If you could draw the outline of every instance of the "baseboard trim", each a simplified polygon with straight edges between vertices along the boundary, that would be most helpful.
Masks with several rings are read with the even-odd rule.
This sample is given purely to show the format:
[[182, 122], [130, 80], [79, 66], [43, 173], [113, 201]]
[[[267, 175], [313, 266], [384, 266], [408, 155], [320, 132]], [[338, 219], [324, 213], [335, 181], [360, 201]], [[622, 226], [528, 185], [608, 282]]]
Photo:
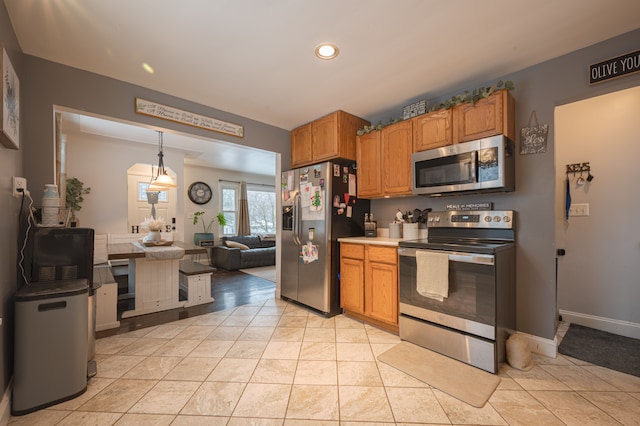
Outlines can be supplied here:
[[0, 402], [0, 425], [7, 425], [9, 421], [11, 414], [11, 409], [10, 405], [12, 388], [12, 379], [11, 379], [4, 393]]
[[572, 323], [597, 329], [615, 334], [637, 339], [640, 339], [640, 324], [624, 321], [601, 317], [563, 310], [559, 310], [560, 315], [562, 316], [563, 322]]
[[549, 339], [545, 339], [540, 337], [520, 332], [517, 332], [518, 335], [523, 337], [527, 340], [528, 346], [532, 353], [538, 354], [552, 358], [557, 358], [557, 340], [555, 337], [553, 340]]

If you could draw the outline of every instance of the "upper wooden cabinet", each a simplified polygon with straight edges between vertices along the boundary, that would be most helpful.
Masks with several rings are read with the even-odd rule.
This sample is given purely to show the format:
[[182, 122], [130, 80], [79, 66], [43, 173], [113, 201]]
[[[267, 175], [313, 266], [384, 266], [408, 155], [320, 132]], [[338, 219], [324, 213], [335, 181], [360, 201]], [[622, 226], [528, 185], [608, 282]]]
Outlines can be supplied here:
[[413, 124], [413, 150], [416, 152], [437, 148], [453, 144], [453, 113], [452, 109], [445, 109], [436, 111], [412, 118]]
[[508, 90], [501, 90], [488, 97], [482, 99], [473, 104], [463, 104], [449, 109], [439, 110], [413, 118], [413, 151], [417, 152], [441, 147], [457, 143], [465, 142], [496, 135], [503, 134], [511, 140], [515, 140], [515, 105], [514, 100]]
[[515, 103], [513, 98], [508, 90], [501, 90], [488, 97], [482, 99], [473, 104], [465, 104], [457, 106], [453, 110], [455, 127], [454, 128], [454, 143], [469, 141], [501, 134], [503, 134], [512, 141], [515, 141]]
[[292, 167], [299, 165], [307, 164], [311, 163], [313, 159], [312, 154], [312, 127], [310, 123], [295, 129], [291, 132], [291, 144], [290, 148], [291, 154], [291, 163]]
[[357, 130], [371, 123], [365, 120], [343, 111], [337, 111], [312, 122], [294, 129], [291, 133], [291, 167], [298, 167], [337, 158], [356, 160], [356, 147], [355, 143]]
[[380, 145], [381, 131], [375, 131], [370, 133], [357, 137], [356, 147], [357, 169], [357, 195], [364, 198], [380, 196], [382, 192], [381, 187], [381, 149]]
[[394, 196], [411, 194], [411, 158], [413, 142], [412, 121], [404, 121], [386, 127], [379, 131], [376, 131], [357, 137], [357, 196], [363, 198], [379, 198], [387, 196]]
[[381, 130], [382, 182], [382, 189], [383, 195], [400, 195], [411, 194], [411, 157], [413, 150], [413, 142], [412, 121], [408, 120], [385, 127]]

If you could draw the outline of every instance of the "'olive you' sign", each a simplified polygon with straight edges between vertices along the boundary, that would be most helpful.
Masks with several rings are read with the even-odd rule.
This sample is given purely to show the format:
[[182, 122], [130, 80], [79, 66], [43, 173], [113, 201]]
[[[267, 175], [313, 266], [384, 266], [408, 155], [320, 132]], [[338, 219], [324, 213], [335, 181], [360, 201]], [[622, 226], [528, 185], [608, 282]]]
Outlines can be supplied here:
[[611, 79], [624, 76], [633, 73], [640, 71], [640, 50], [603, 61], [589, 66], [589, 80], [590, 84], [599, 83]]

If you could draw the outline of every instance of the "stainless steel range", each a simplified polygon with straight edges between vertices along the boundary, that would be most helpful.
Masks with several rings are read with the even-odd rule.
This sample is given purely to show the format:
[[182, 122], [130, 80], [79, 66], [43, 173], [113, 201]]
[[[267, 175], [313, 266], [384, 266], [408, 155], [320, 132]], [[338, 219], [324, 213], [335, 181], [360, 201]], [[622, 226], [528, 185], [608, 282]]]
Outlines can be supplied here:
[[499, 366], [505, 359], [505, 340], [515, 328], [515, 250], [514, 211], [447, 211], [443, 212], [430, 212], [427, 218], [428, 238], [399, 242], [400, 298], [400, 311], [399, 328], [400, 338], [496, 374]]

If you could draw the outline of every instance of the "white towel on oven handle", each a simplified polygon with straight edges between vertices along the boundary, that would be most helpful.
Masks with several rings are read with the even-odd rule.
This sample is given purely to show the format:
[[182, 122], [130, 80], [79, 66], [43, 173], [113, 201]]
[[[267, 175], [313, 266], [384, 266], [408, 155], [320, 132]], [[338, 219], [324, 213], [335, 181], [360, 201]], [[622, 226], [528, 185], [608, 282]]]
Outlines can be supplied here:
[[448, 297], [449, 289], [449, 257], [447, 253], [440, 253], [420, 250], [416, 250], [416, 264], [417, 268], [416, 283], [416, 289], [419, 294], [425, 297], [441, 301]]

